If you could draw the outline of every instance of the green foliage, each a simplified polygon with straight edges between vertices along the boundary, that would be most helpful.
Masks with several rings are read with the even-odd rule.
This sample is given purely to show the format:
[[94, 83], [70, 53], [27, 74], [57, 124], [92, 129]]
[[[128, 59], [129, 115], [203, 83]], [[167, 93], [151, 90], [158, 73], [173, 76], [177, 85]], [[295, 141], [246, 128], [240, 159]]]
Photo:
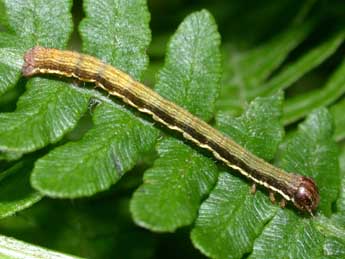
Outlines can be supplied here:
[[283, 143], [278, 162], [279, 165], [290, 172], [296, 172], [304, 175], [308, 175], [313, 177], [319, 185], [319, 193], [322, 198], [319, 207], [322, 212], [327, 215], [331, 214], [332, 204], [336, 199], [338, 195], [340, 178], [339, 174], [338, 155], [338, 149], [335, 142], [331, 141], [333, 132], [332, 121], [330, 114], [326, 109], [319, 109], [310, 114], [304, 123], [299, 124], [298, 132], [289, 138]]
[[65, 47], [72, 31], [72, 23], [70, 10], [72, 6], [72, 1], [64, 0], [47, 2], [43, 0], [28, 1], [22, 0], [17, 1], [5, 0], [1, 1], [0, 15], [2, 18], [0, 21], [2, 26], [7, 29], [7, 32], [1, 32], [0, 48], [1, 46], [0, 65], [1, 78], [0, 95], [14, 87], [20, 76], [20, 69], [24, 52], [28, 48], [37, 45], [62, 48]]
[[[227, 66], [230, 74], [230, 78], [225, 80], [225, 86], [218, 105], [221, 109], [234, 114], [238, 114], [246, 105], [248, 101], [259, 95], [270, 95], [281, 89], [285, 89], [293, 85], [297, 80], [331, 56], [337, 49], [343, 41], [345, 34], [341, 31], [323, 43], [315, 47], [297, 60], [282, 69], [267, 81], [268, 77], [281, 63], [294, 46], [298, 44], [303, 36], [306, 36], [305, 28], [302, 26], [297, 29], [293, 27], [279, 35], [277, 38], [253, 50], [242, 53], [236, 53], [236, 51], [231, 49], [227, 55], [229, 55]], [[316, 90], [312, 93], [300, 95], [287, 101], [284, 108], [284, 122], [289, 123], [294, 122], [304, 116], [309, 112], [318, 107], [331, 104], [345, 92], [342, 74], [342, 67], [340, 67], [322, 90]], [[270, 53], [267, 59], [265, 55], [264, 61], [257, 63], [262, 56]]]
[[214, 19], [206, 10], [190, 15], [183, 21], [170, 41], [168, 47], [166, 60], [164, 66], [159, 72], [155, 89], [161, 95], [185, 108], [195, 115], [207, 121], [211, 119], [214, 112], [215, 100], [219, 91], [220, 69], [220, 55], [219, 51], [220, 39]]
[[[151, 169], [145, 172], [143, 185], [135, 192], [131, 205], [131, 209], [134, 219], [138, 224], [157, 231], [173, 231], [179, 227], [191, 224], [195, 218], [202, 198], [209, 192], [215, 183], [217, 176], [217, 170], [213, 161], [200, 155], [194, 150], [181, 143], [171, 140], [160, 142], [158, 148], [159, 158]], [[168, 58], [158, 77], [157, 92], [179, 104], [203, 118], [209, 119], [213, 111], [220, 73], [219, 37], [214, 21], [208, 12], [203, 10], [187, 17], [171, 40], [168, 47]], [[203, 82], [208, 82], [207, 88]]]
[[62, 138], [64, 134], [74, 128], [78, 120], [87, 109], [88, 99], [87, 95], [78, 93], [75, 89], [71, 88], [68, 84], [54, 80], [35, 78], [29, 81], [26, 87], [26, 92], [22, 95], [17, 103], [17, 108], [14, 112], [4, 113], [0, 114], [0, 146], [3, 151], [26, 153], [39, 149], [50, 143], [56, 142]]
[[[222, 91], [217, 103], [218, 110], [222, 110], [236, 114], [240, 113], [247, 104], [248, 100], [255, 95], [254, 91], [258, 91], [257, 89], [284, 60], [287, 56], [309, 33], [311, 25], [309, 24], [304, 24], [301, 26], [293, 26], [287, 29], [269, 41], [257, 47], [243, 53], [231, 45], [226, 48], [226, 52], [224, 54], [224, 66], [227, 72], [224, 76]], [[277, 91], [278, 87], [273, 90]]]
[[31, 186], [29, 181], [30, 175], [33, 165], [33, 161], [28, 159], [26, 160], [22, 160], [18, 162], [6, 170], [2, 171], [1, 178], [0, 187], [0, 199], [1, 203], [0, 210], [0, 217], [3, 218], [11, 215], [18, 211], [19, 211], [31, 206], [42, 198], [42, 195], [34, 190]]
[[[88, 196], [107, 189], [120, 179], [122, 175], [134, 166], [143, 152], [153, 148], [157, 134], [149, 124], [145, 125], [132, 115], [113, 105], [98, 105], [92, 115], [94, 127], [78, 141], [66, 144], [54, 150], [38, 161], [32, 175], [32, 184], [43, 193], [50, 196], [71, 198]], [[139, 13], [139, 17], [133, 16], [132, 25], [137, 28], [129, 27], [119, 23], [119, 27], [110, 35], [115, 38], [110, 46], [118, 44], [125, 48], [117, 48], [108, 56], [96, 49], [106, 51], [105, 47], [98, 47], [99, 40], [105, 43], [109, 43], [109, 31], [104, 29], [106, 27], [98, 27], [100, 18], [96, 15], [103, 9], [107, 7], [103, 1], [85, 2], [85, 8], [91, 15], [86, 18], [81, 26], [81, 34], [84, 40], [87, 51], [96, 54], [133, 75], [138, 77], [145, 65], [147, 58], [145, 53], [141, 50], [147, 47], [149, 37], [147, 7], [138, 0], [138, 5], [120, 0], [112, 13], [115, 17], [110, 17], [110, 20], [122, 21], [125, 25], [129, 22], [123, 14], [135, 6], [135, 16]], [[134, 33], [146, 35], [146, 41], [138, 41], [135, 48], [128, 48], [128, 42], [132, 41], [131, 34], [125, 33], [134, 29]], [[103, 34], [94, 32], [98, 28], [102, 29]], [[143, 26], [141, 16], [143, 16], [147, 26]], [[92, 11], [95, 7], [99, 12]], [[142, 60], [138, 63], [138, 57]]]
[[151, 127], [120, 108], [116, 109], [107, 104], [101, 104], [95, 110], [93, 114], [93, 119], [94, 127], [85, 134], [82, 139], [75, 142], [71, 142], [56, 148], [45, 156], [38, 160], [32, 173], [31, 181], [33, 186], [41, 192], [52, 197], [64, 197], [71, 198], [88, 196], [107, 189], [113, 184], [119, 180], [123, 174], [133, 167], [143, 152], [148, 149], [152, 149], [157, 137], [157, 132]]
[[71, 256], [64, 254], [51, 251], [14, 239], [9, 237], [4, 236], [0, 236], [0, 246], [1, 250], [0, 254], [1, 258], [6, 259], [18, 259], [23, 258], [24, 255], [27, 258], [33, 258], [38, 259], [53, 258], [76, 259], [82, 259], [79, 257]]
[[[156, 231], [167, 231], [171, 232], [182, 226], [189, 225], [193, 222], [197, 215], [200, 204], [203, 197], [208, 194], [215, 183], [218, 175], [216, 166], [212, 160], [204, 157], [189, 147], [180, 142], [170, 139], [168, 139], [159, 143], [158, 150], [160, 158], [156, 160], [154, 166], [149, 170], [145, 172], [144, 179], [144, 184], [135, 192], [131, 202], [131, 210], [134, 219], [137, 224]], [[171, 164], [178, 165], [171, 168]]]
[[[138, 0], [132, 1], [120, 0], [116, 1], [112, 0], [95, 1], [87, 0], [83, 2], [86, 15], [79, 27], [82, 39], [83, 51], [94, 55], [128, 73], [138, 80], [141, 74], [148, 64], [148, 58], [145, 51], [149, 44], [151, 39], [151, 33], [149, 27], [149, 22], [150, 16], [145, 0]], [[106, 19], [104, 19], [104, 14], [107, 14]]]
[[[324, 237], [313, 224], [313, 220], [306, 219], [297, 214], [285, 209], [277, 212], [277, 208], [264, 199], [261, 192], [253, 196], [248, 195], [248, 186], [237, 178], [224, 172], [219, 178], [217, 185], [208, 198], [201, 206], [194, 230], [192, 232], [192, 239], [196, 246], [206, 254], [213, 258], [238, 258], [254, 249], [251, 258], [278, 258], [285, 257], [288, 253], [291, 258], [318, 258], [322, 253], [322, 248]], [[299, 130], [282, 145], [281, 155], [278, 159], [278, 164], [287, 170], [313, 176], [319, 184], [322, 199], [320, 208], [325, 214], [330, 213], [330, 206], [336, 199], [338, 183], [337, 152], [335, 144], [329, 141], [332, 131], [330, 117], [326, 110], [320, 110], [315, 112], [301, 125]], [[260, 124], [249, 119], [247, 127], [254, 131], [253, 127], [257, 127], [261, 133]], [[243, 130], [239, 127], [234, 127], [234, 135], [230, 135], [235, 138], [237, 132]], [[260, 147], [257, 143], [255, 148], [250, 149], [255, 153], [260, 152]], [[274, 133], [271, 128], [271, 133], [263, 137], [274, 139]], [[246, 137], [237, 139], [239, 143], [247, 142]], [[253, 114], [257, 114], [258, 110], [264, 109], [250, 109]], [[258, 141], [263, 136], [257, 134]], [[243, 118], [250, 118], [247, 113]], [[276, 127], [277, 133], [282, 129]], [[280, 142], [279, 135], [275, 139]], [[269, 105], [273, 101], [264, 103]], [[270, 154], [275, 154], [273, 149]], [[320, 179], [330, 178], [325, 181]], [[251, 141], [255, 142], [255, 136]], [[264, 141], [261, 145], [265, 145]]]
[[[342, 46], [344, 39], [344, 24], [339, 20], [338, 27], [321, 36], [320, 27], [327, 17], [338, 18], [337, 11], [345, 7], [340, 3], [324, 8], [314, 1], [265, 1], [252, 7], [240, 1], [223, 0], [221, 5], [208, 4], [219, 23], [224, 41], [222, 46], [215, 18], [206, 10], [192, 12], [183, 19], [181, 13], [175, 16], [175, 24], [180, 23], [175, 33], [164, 32], [159, 35], [153, 30], [155, 41], [151, 63], [146, 52], [151, 40], [150, 17], [146, 0], [83, 0], [84, 16], [77, 28], [72, 25], [72, 0], [49, 1], [17, 1], [1, 0], [0, 5], [0, 20], [3, 30], [0, 34], [0, 110], [0, 135], [0, 219], [1, 233], [27, 242], [88, 258], [148, 258], [169, 256], [162, 246], [163, 236], [152, 232], [174, 232], [181, 228], [191, 236], [191, 243], [205, 255], [214, 258], [344, 258], [345, 252], [344, 189], [345, 153], [340, 141], [345, 137], [344, 108], [345, 76]], [[57, 77], [38, 76], [30, 79], [21, 78], [22, 56], [27, 49], [36, 45], [68, 49], [73, 29], [80, 31], [82, 51], [93, 55], [121, 69], [139, 80], [155, 82], [155, 91], [212, 124], [254, 154], [288, 171], [313, 177], [318, 185], [321, 198], [320, 205], [314, 217], [299, 213], [290, 203], [284, 210], [269, 201], [266, 189], [260, 187], [254, 195], [250, 193], [250, 182], [214, 160], [211, 155], [145, 116], [85, 84]], [[3, 258], [21, 258], [38, 248], [0, 236]], [[38, 250], [35, 258], [62, 258], [46, 249]], [[152, 21], [158, 8], [161, 20], [171, 17], [152, 3]], [[82, 198], [71, 202], [48, 199], [57, 198]], [[165, 54], [163, 45], [170, 37]], [[257, 21], [258, 30], [245, 24], [255, 25]], [[339, 145], [342, 151], [339, 165]], [[264, 24], [273, 29], [264, 30]], [[16, 251], [17, 257], [9, 252]]]
[[[143, 231], [135, 225], [129, 216], [128, 205], [129, 201], [127, 197], [123, 197], [119, 191], [116, 194], [102, 199], [92, 200], [76, 200], [72, 202], [67, 201], [43, 199], [40, 203], [33, 207], [22, 212], [20, 217], [8, 217], [0, 222], [0, 227], [2, 235], [10, 235], [10, 233], [20, 233], [18, 238], [27, 242], [34, 239], [44, 246], [48, 246], [52, 249], [71, 254], [77, 254], [82, 257], [99, 259], [108, 258], [112, 258], [115, 249], [117, 257], [133, 259], [140, 258], [151, 258], [154, 251], [154, 238], [152, 234]], [[142, 242], [131, 242], [134, 240], [139, 240]], [[51, 258], [61, 258], [59, 257], [48, 257]]]
[[[3, 76], [1, 76], [0, 81], [0, 93], [1, 95], [13, 87], [14, 87], [20, 76], [20, 70], [23, 63], [22, 57], [23, 53], [24, 52], [15, 48], [5, 47], [1, 46], [0, 53], [0, 71]], [[7, 39], [5, 41], [10, 41], [13, 39]]]
[[[281, 92], [271, 97], [262, 98], [258, 98], [250, 104], [246, 111], [242, 116], [235, 118], [225, 113], [221, 112], [217, 114], [216, 121], [217, 128], [218, 128], [232, 138], [236, 140], [239, 144], [258, 156], [263, 158], [269, 161], [273, 159], [276, 151], [284, 136], [284, 130], [280, 120], [281, 118], [283, 97]], [[269, 119], [270, 123], [266, 123]]]
[[344, 178], [345, 170], [345, 148], [343, 148], [340, 155], [339, 159], [341, 175], [341, 179], [340, 193], [339, 198], [337, 202], [337, 207], [340, 212], [344, 213], [345, 211], [345, 197], [344, 199], [345, 191], [345, 176]]
[[339, 141], [345, 138], [345, 116], [342, 115], [344, 115], [343, 112], [345, 108], [345, 99], [343, 98], [342, 100], [332, 106], [330, 109], [334, 119], [335, 127], [334, 138]]
[[[325, 86], [321, 89], [316, 89], [303, 94], [297, 96], [286, 101], [284, 109], [284, 117], [283, 119], [285, 123], [289, 123], [294, 121], [302, 117], [312, 110], [316, 107], [320, 107], [325, 106], [331, 104], [345, 93], [345, 81], [344, 77], [345, 69], [345, 62], [342, 63], [333, 74], [328, 81]], [[343, 38], [341, 33], [341, 35], [341, 41]]]

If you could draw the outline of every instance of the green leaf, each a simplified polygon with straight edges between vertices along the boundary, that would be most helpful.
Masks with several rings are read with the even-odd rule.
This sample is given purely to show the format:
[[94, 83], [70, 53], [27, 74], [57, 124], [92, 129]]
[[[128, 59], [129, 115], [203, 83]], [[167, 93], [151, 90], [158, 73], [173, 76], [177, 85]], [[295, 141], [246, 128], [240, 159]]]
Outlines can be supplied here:
[[[218, 113], [216, 118], [217, 128], [228, 135], [239, 143], [246, 149], [267, 160], [272, 160], [277, 149], [284, 136], [284, 131], [280, 119], [282, 111], [281, 111], [283, 99], [282, 92], [281, 92], [274, 96], [263, 98], [256, 98], [250, 105], [245, 113], [241, 117], [235, 118], [224, 112]], [[270, 124], [266, 122], [270, 120]]]
[[0, 1], [0, 23], [2, 27], [3, 25], [3, 28], [9, 31], [11, 30], [10, 28], [8, 16], [7, 18], [6, 8], [6, 4], [5, 1]]
[[[69, 131], [74, 127], [81, 116], [86, 110], [88, 99], [67, 85], [61, 82], [55, 82], [51, 80], [30, 80], [27, 86], [28, 91], [21, 97], [14, 112], [0, 114], [0, 149], [2, 152], [23, 153], [31, 152], [61, 139], [65, 133]], [[0, 69], [2, 73], [1, 81], [5, 82], [1, 88], [0, 93], [3, 93], [14, 86], [19, 76], [22, 60], [22, 56], [26, 47], [39, 44], [44, 46], [53, 47], [61, 47], [65, 46], [72, 30], [72, 24], [70, 11], [71, 7], [71, 1], [56, 1], [50, 2], [38, 0], [27, 3], [24, 1], [3, 1], [3, 7], [9, 20], [7, 22], [12, 31], [17, 37], [18, 44], [14, 44], [14, 52], [7, 48], [0, 49]], [[23, 46], [21, 40], [26, 43]], [[9, 61], [12, 56], [13, 60]]]
[[339, 157], [340, 170], [341, 178], [340, 192], [339, 195], [337, 202], [337, 207], [338, 211], [345, 212], [345, 148], [343, 148]]
[[[79, 141], [67, 144], [54, 150], [37, 162], [32, 177], [32, 185], [47, 195], [55, 197], [77, 197], [88, 196], [107, 189], [121, 178], [123, 174], [134, 166], [144, 152], [150, 150], [158, 137], [157, 132], [151, 127], [117, 106], [104, 104], [97, 108], [93, 115], [94, 127]], [[81, 25], [81, 35], [85, 44], [85, 51], [96, 54], [138, 78], [146, 64], [147, 57], [143, 50], [147, 47], [150, 36], [148, 28], [147, 8], [142, 0], [134, 2], [122, 1], [86, 1], [84, 6], [87, 16]], [[132, 41], [131, 37], [133, 28], [137, 28], [135, 33], [144, 34], [145, 41]], [[98, 37], [108, 44], [111, 36], [118, 44], [102, 48], [98, 44]], [[101, 24], [100, 20], [116, 24], [114, 31], [109, 31], [110, 24]], [[100, 19], [99, 15], [105, 13], [110, 16]], [[95, 37], [95, 28], [97, 28], [97, 37]]]
[[[292, 49], [298, 45], [307, 35], [310, 30], [310, 25], [304, 22], [304, 25], [294, 26], [274, 39], [263, 45], [246, 52], [242, 52], [238, 53], [233, 49], [227, 52], [232, 56], [224, 60], [230, 60], [225, 65], [228, 75], [225, 80], [225, 87], [223, 87], [221, 96], [217, 104], [218, 109], [233, 114], [239, 114], [247, 104], [251, 100], [257, 96], [264, 95], [271, 95], [281, 89], [285, 89], [289, 87], [304, 75], [319, 65], [332, 55], [338, 48], [344, 40], [345, 33], [341, 31], [336, 34], [307, 52], [294, 62], [286, 65], [281, 69], [269, 80], [265, 82], [268, 77], [284, 60]], [[308, 103], [309, 106], [301, 110], [292, 102], [289, 109], [294, 109], [291, 115], [287, 114], [289, 118], [284, 120], [286, 123], [294, 121], [305, 115], [313, 109], [332, 102], [344, 92], [334, 81], [331, 85], [327, 85], [322, 94], [311, 98], [311, 100], [307, 99], [308, 96], [296, 96], [299, 101]]]
[[279, 74], [274, 77], [269, 81], [256, 89], [258, 91], [252, 92], [253, 96], [262, 95], [270, 95], [280, 89], [285, 89], [290, 86], [305, 74], [313, 69], [319, 65], [333, 54], [338, 48], [344, 40], [345, 34], [343, 30], [321, 44], [317, 46], [305, 54], [292, 64], [290, 64], [283, 69]]
[[323, 217], [319, 217], [315, 224], [319, 231], [325, 235], [325, 240], [323, 244], [323, 254], [327, 256], [327, 258], [331, 258], [340, 259], [344, 258], [345, 254], [345, 230], [344, 213], [338, 213], [329, 218]]
[[27, 48], [36, 45], [41, 45], [47, 47], [61, 47], [66, 45], [72, 31], [72, 17], [70, 11], [72, 7], [72, 1], [70, 0], [49, 1], [41, 0], [30, 1], [22, 0], [15, 1], [7, 0], [3, 0], [3, 11], [6, 15], [6, 19], [3, 23], [7, 24], [11, 32], [15, 34], [18, 38], [18, 42], [15, 44], [23, 44]]
[[49, 196], [56, 197], [65, 197], [72, 198], [92, 195], [96, 193], [107, 189], [121, 178], [122, 175], [134, 166], [144, 152], [152, 149], [157, 137], [157, 131], [149, 125], [144, 123], [133, 115], [118, 107], [114, 108], [107, 104], [102, 104], [97, 107], [93, 115], [93, 119], [94, 127], [85, 134], [81, 140], [74, 142], [70, 142], [53, 150], [45, 156], [38, 160], [33, 171], [31, 181], [33, 186], [41, 192]]
[[331, 218], [320, 216], [311, 220], [302, 218], [295, 214], [281, 210], [267, 226], [261, 236], [255, 242], [254, 250], [249, 258], [251, 259], [270, 258], [308, 258], [312, 259], [337, 258], [343, 258], [345, 245], [344, 224], [344, 219], [343, 215], [336, 215]]
[[14, 49], [18, 51], [20, 49], [21, 51], [25, 50], [24, 46], [20, 45], [23, 43], [19, 42], [18, 41], [18, 36], [14, 34], [12, 34], [5, 32], [0, 32], [0, 48], [3, 49], [10, 48]]
[[87, 17], [80, 23], [80, 30], [83, 42], [83, 50], [100, 58], [106, 62], [110, 63], [122, 70], [127, 72], [135, 78], [139, 80], [141, 75], [148, 63], [148, 58], [145, 52], [151, 40], [151, 35], [149, 25], [150, 15], [145, 0], [134, 0], [130, 1], [124, 0], [86, 0], [84, 3], [84, 9]]
[[[153, 168], [144, 173], [144, 183], [135, 193], [131, 202], [131, 212], [136, 223], [140, 225], [155, 231], [174, 231], [179, 227], [191, 224], [195, 218], [202, 198], [210, 191], [216, 181], [217, 171], [212, 161], [202, 156], [188, 146], [171, 140], [167, 140], [160, 143], [158, 149], [160, 157], [155, 163]], [[181, 24], [175, 34], [170, 41], [165, 64], [159, 74], [156, 89], [160, 94], [173, 101], [180, 104], [201, 118], [210, 119], [212, 115], [216, 96], [217, 96], [220, 73], [219, 36], [215, 23], [211, 15], [207, 11], [203, 10], [189, 15]]]
[[333, 116], [335, 125], [335, 129], [334, 136], [335, 140], [339, 141], [344, 139], [345, 137], [345, 118], [344, 114], [345, 106], [345, 98], [342, 98], [342, 100], [330, 107], [330, 111]]
[[4, 160], [8, 161], [12, 161], [17, 160], [22, 157], [23, 154], [19, 152], [1, 152], [0, 150], [0, 161]]
[[[316, 181], [319, 187], [321, 202], [319, 209], [320, 213], [330, 214], [331, 206], [337, 196], [337, 183], [339, 183], [339, 177], [337, 155], [337, 148], [331, 137], [332, 135], [332, 122], [329, 114], [326, 109], [320, 109], [313, 112], [299, 127], [298, 131], [287, 139], [282, 147], [279, 163], [283, 168], [289, 171], [296, 172], [313, 177]], [[326, 243], [325, 234], [320, 229], [326, 227], [327, 222], [322, 223], [321, 228], [318, 222], [324, 217], [321, 215], [317, 217], [309, 219], [285, 209], [279, 211], [256, 240], [254, 246], [254, 250], [249, 258], [257, 259], [264, 258], [324, 258]]]
[[332, 210], [332, 204], [336, 199], [338, 195], [339, 185], [340, 181], [338, 159], [338, 148], [332, 137], [333, 133], [333, 122], [329, 112], [324, 108], [315, 111], [309, 115], [305, 122], [299, 125], [298, 131], [294, 136], [287, 140], [281, 151], [278, 164], [289, 172], [295, 172], [304, 175], [310, 176], [314, 178], [318, 186], [321, 199], [319, 207], [319, 211], [327, 215], [330, 215]]
[[29, 180], [30, 175], [32, 167], [32, 161], [24, 161], [19, 162], [1, 173], [0, 184], [0, 218], [6, 217], [26, 208], [29, 207], [41, 199], [42, 195], [37, 192], [31, 188]]
[[74, 128], [79, 119], [86, 110], [89, 97], [78, 92], [67, 84], [61, 81], [35, 78], [29, 81], [25, 94], [21, 96], [17, 104], [17, 108], [15, 112], [5, 113], [0, 113], [0, 150], [8, 152], [18, 152], [25, 153], [34, 151], [43, 147], [50, 143], [56, 142], [61, 139], [64, 134]]
[[23, 60], [24, 51], [33, 46], [38, 45], [49, 47], [62, 47], [66, 45], [72, 31], [72, 19], [70, 11], [72, 4], [72, 0], [48, 1], [41, 0], [29, 1], [21, 0], [15, 1], [5, 0], [1, 2], [1, 12], [2, 22], [12, 34], [4, 33], [0, 33], [0, 96], [7, 91], [15, 86], [21, 74], [21, 68]]
[[160, 71], [158, 75], [158, 81], [154, 89], [164, 97], [185, 108], [198, 117], [207, 121], [211, 119], [213, 115], [215, 104], [215, 100], [218, 95], [221, 69], [220, 64], [220, 55], [219, 51], [220, 39], [214, 19], [208, 11], [202, 10], [187, 17], [181, 24], [169, 43], [167, 54], [164, 66]]
[[242, 111], [250, 100], [248, 96], [252, 96], [251, 92], [265, 81], [271, 74], [284, 60], [287, 56], [309, 33], [311, 28], [311, 24], [306, 23], [301, 25], [295, 25], [287, 29], [270, 40], [253, 49], [246, 51], [241, 51], [232, 46], [225, 47], [224, 70], [224, 75], [222, 91], [220, 97], [217, 101], [217, 109], [238, 114]]
[[[243, 254], [250, 252], [254, 241], [257, 236], [262, 230], [269, 219], [273, 217], [277, 207], [272, 206], [266, 195], [259, 191], [254, 195], [251, 195], [249, 186], [242, 180], [238, 176], [238, 171], [237, 176], [233, 176], [227, 173], [222, 173], [219, 178], [216, 186], [207, 200], [203, 202], [191, 236], [194, 245], [209, 257], [216, 258], [241, 258]], [[271, 160], [274, 156], [276, 150], [283, 137], [283, 128], [280, 122], [282, 103], [282, 94], [266, 98], [258, 98], [251, 103], [245, 114], [238, 118], [232, 118], [222, 115], [218, 117], [217, 123], [219, 128], [223, 130], [236, 141], [256, 154], [261, 155], [265, 158]], [[267, 145], [267, 139], [271, 139], [269, 145]], [[268, 118], [271, 123], [266, 123]]]
[[15, 48], [9, 48], [3, 47], [5, 48], [0, 48], [0, 96], [1, 96], [10, 89], [13, 88], [19, 79], [21, 75], [21, 69], [23, 62], [23, 52], [22, 50], [18, 50]]
[[134, 219], [137, 224], [155, 231], [167, 231], [172, 232], [178, 227], [190, 224], [196, 218], [198, 209], [202, 198], [210, 191], [216, 181], [218, 175], [217, 168], [213, 161], [200, 154], [196, 151], [182, 143], [172, 139], [167, 139], [158, 144], [158, 151], [160, 158], [156, 160], [153, 167], [144, 173], [144, 184], [135, 192], [131, 202], [131, 211]]
[[321, 89], [316, 89], [312, 91], [297, 96], [293, 98], [288, 99], [284, 106], [284, 115], [283, 119], [286, 124], [293, 122], [311, 112], [313, 109], [321, 107], [326, 106], [332, 103], [340, 97], [345, 93], [345, 76], [344, 78], [345, 70], [345, 62], [343, 62], [337, 69], [330, 78], [326, 85]]
[[[268, 199], [261, 192], [257, 192], [254, 196], [249, 194], [249, 186], [236, 177], [224, 173], [219, 176], [217, 185], [200, 208], [198, 217], [191, 235], [194, 245], [205, 254], [213, 258], [241, 258], [244, 254], [249, 253], [254, 249], [250, 258], [302, 258], [321, 258], [316, 256], [321, 255], [324, 237], [314, 225], [312, 219], [304, 218], [288, 208], [277, 211], [277, 207], [270, 205]], [[281, 154], [278, 158], [279, 164], [289, 172], [298, 172], [304, 175], [312, 176], [318, 184], [321, 197], [320, 212], [329, 214], [331, 206], [337, 196], [338, 171], [337, 150], [335, 143], [331, 140], [332, 132], [331, 119], [327, 110], [321, 109], [310, 115], [305, 122], [299, 126], [299, 130], [285, 141], [281, 148]], [[227, 123], [226, 125], [234, 125], [227, 131], [235, 140], [243, 145], [248, 142], [258, 142], [254, 145], [248, 145], [249, 149], [256, 154], [260, 149], [260, 144], [265, 149], [266, 139], [273, 139], [272, 145], [276, 147], [281, 139], [281, 126], [278, 114], [273, 107], [276, 120], [271, 119], [269, 124], [273, 123], [275, 130], [269, 129], [264, 132], [265, 136], [255, 134], [255, 130], [262, 132], [259, 124], [267, 124], [267, 120], [256, 118], [245, 114], [239, 120], [243, 123]], [[271, 117], [267, 113], [272, 102], [267, 99], [265, 103], [263, 98], [257, 101], [259, 105], [251, 104], [257, 109], [249, 108], [247, 113], [251, 112], [255, 117], [266, 116]], [[275, 151], [273, 147], [269, 152], [268, 158], [272, 158]], [[277, 107], [281, 106], [281, 100], [274, 102]], [[313, 241], [309, 242], [308, 235], [312, 236]], [[247, 137], [242, 132], [249, 132]], [[259, 108], [260, 104], [266, 109]], [[246, 119], [247, 123], [242, 122]]]
[[21, 259], [25, 258], [29, 259], [33, 258], [38, 259], [47, 259], [45, 258], [54, 259], [83, 259], [75, 256], [70, 256], [65, 254], [59, 253], [52, 251], [30, 244], [17, 240], [13, 238], [0, 235], [0, 254], [1, 258], [6, 259]]
[[237, 176], [233, 176], [228, 173], [222, 173], [219, 177], [218, 182], [208, 199], [201, 206], [197, 220], [191, 234], [193, 244], [207, 256], [213, 258], [242, 258], [243, 254], [247, 253], [251, 251], [254, 240], [264, 227], [267, 222], [274, 214], [277, 208], [272, 206], [266, 195], [260, 192], [256, 192], [255, 196], [250, 194], [250, 187], [246, 184]]
[[304, 219], [293, 212], [288, 210], [280, 210], [270, 223], [266, 226], [263, 232], [255, 242], [253, 251], [249, 257], [250, 259], [273, 258], [298, 258], [302, 259], [307, 258], [322, 258], [323, 253], [322, 249], [322, 245], [324, 238], [317, 230], [314, 225], [312, 220]]

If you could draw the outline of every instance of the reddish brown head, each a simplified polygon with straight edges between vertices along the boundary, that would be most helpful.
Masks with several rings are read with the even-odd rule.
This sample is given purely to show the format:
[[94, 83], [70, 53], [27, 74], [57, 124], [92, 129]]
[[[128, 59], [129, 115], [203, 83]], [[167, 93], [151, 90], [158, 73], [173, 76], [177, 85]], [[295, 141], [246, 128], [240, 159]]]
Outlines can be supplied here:
[[316, 184], [313, 179], [307, 177], [301, 176], [299, 181], [300, 183], [297, 189], [292, 198], [292, 200], [296, 207], [300, 209], [302, 211], [308, 212], [311, 214], [315, 211], [319, 203], [320, 199], [319, 193]]

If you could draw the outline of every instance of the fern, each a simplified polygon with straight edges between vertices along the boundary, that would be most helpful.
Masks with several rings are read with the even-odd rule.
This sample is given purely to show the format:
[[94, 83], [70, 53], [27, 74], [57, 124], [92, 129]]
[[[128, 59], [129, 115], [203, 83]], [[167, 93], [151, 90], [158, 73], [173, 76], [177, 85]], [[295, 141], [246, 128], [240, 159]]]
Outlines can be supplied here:
[[[2, 1], [0, 7], [0, 22], [5, 30], [0, 33], [0, 107], [4, 112], [0, 113], [0, 168], [2, 173], [0, 195], [0, 228], [3, 234], [32, 243], [23, 245], [21, 241], [0, 237], [1, 254], [7, 258], [21, 258], [37, 249], [34, 244], [88, 258], [152, 258], [158, 249], [156, 239], [163, 237], [152, 232], [175, 232], [178, 228], [190, 233], [190, 242], [205, 255], [211, 258], [343, 258], [345, 254], [344, 195], [344, 176], [345, 152], [340, 142], [345, 136], [345, 124], [343, 119], [344, 101], [339, 99], [345, 92], [344, 62], [340, 61], [320, 87], [307, 92], [296, 90], [296, 85], [339, 53], [345, 37], [344, 30], [338, 29], [306, 50], [304, 45], [318, 28], [321, 17], [312, 14], [318, 6], [312, 0], [290, 8], [293, 12], [290, 24], [254, 46], [250, 46], [254, 38], [247, 38], [245, 47], [234, 38], [220, 43], [220, 34], [212, 14], [206, 10], [192, 12], [182, 21], [168, 42], [165, 54], [160, 42], [156, 46], [158, 50], [151, 50], [152, 55], [165, 55], [165, 65], [150, 63], [150, 72], [145, 71], [149, 64], [146, 52], [151, 40], [150, 17], [146, 0], [84, 0], [83, 5], [85, 15], [78, 27], [81, 36], [82, 52], [91, 54], [125, 71], [136, 79], [156, 81], [154, 90], [213, 125], [255, 154], [289, 171], [312, 176], [320, 187], [321, 201], [317, 216], [312, 218], [303, 216], [290, 206], [282, 209], [270, 202], [265, 190], [259, 189], [255, 195], [250, 194], [250, 183], [231, 170], [214, 161], [210, 155], [139, 113], [87, 85], [56, 77], [21, 78], [22, 55], [27, 49], [36, 45], [66, 49], [73, 30], [71, 9], [72, 0], [46, 1]], [[38, 248], [36, 258], [75, 258]], [[279, 12], [279, 5], [272, 4], [272, 15]], [[133, 224], [137, 225], [152, 231], [147, 233]], [[282, 1], [281, 6], [285, 8], [290, 3]], [[189, 249], [183, 248], [181, 254], [188, 253]], [[214, 9], [217, 14], [224, 7]]]

